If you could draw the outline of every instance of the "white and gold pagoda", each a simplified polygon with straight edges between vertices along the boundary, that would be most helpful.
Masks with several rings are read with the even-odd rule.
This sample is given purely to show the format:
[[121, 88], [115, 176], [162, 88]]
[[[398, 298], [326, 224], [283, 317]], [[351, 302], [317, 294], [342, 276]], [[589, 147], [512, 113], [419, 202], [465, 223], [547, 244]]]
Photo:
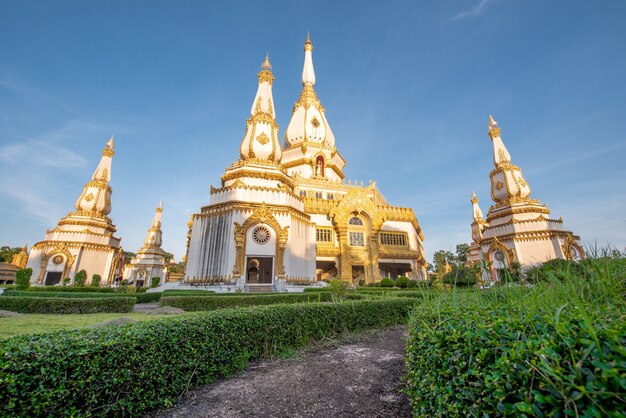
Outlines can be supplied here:
[[315, 78], [312, 55], [313, 46], [308, 36], [304, 46], [305, 56], [300, 97], [294, 106], [291, 118], [285, 133], [286, 147], [280, 146], [272, 92], [274, 77], [267, 56], [258, 75], [258, 87], [240, 150], [240, 159], [227, 168], [219, 188], [211, 187], [210, 203], [193, 216], [189, 226], [186, 275], [183, 282], [196, 285], [217, 284], [234, 286], [240, 289], [284, 290], [289, 286], [303, 285], [330, 278], [339, 278], [351, 281], [373, 282], [388, 276], [407, 275], [421, 279], [426, 278], [422, 231], [412, 209], [390, 206], [373, 182], [366, 185], [344, 181], [343, 167], [347, 164], [335, 146], [335, 138], [314, 88]]
[[167, 278], [167, 268], [165, 258], [165, 252], [161, 249], [162, 241], [162, 236], [161, 223], [163, 208], [161, 201], [156, 209], [154, 217], [145, 239], [144, 244], [138, 251], [136, 255], [126, 267], [125, 265], [123, 278], [127, 280], [129, 284], [132, 284], [138, 287], [150, 286], [152, 277], [159, 277], [159, 283], [165, 283]]
[[45, 239], [32, 246], [27, 266], [33, 269], [31, 280], [35, 283], [49, 285], [58, 284], [65, 277], [72, 279], [77, 272], [84, 269], [88, 274], [87, 285], [94, 273], [101, 276], [103, 285], [113, 282], [114, 275], [120, 272], [123, 261], [123, 253], [120, 247], [121, 239], [114, 236], [116, 229], [108, 215], [111, 211], [111, 188], [109, 184], [111, 177], [111, 164], [114, 153], [114, 140], [112, 136], [102, 151], [102, 157], [91, 179], [85, 186], [75, 204], [75, 210], [59, 221], [57, 227], [46, 232]]
[[554, 258], [571, 259], [584, 258], [585, 254], [580, 242], [580, 238], [564, 228], [562, 218], [550, 220], [550, 210], [536, 199], [530, 198], [531, 189], [523, 176], [520, 168], [511, 162], [511, 157], [502, 140], [499, 125], [490, 115], [488, 127], [488, 134], [492, 141], [494, 168], [491, 172], [491, 197], [495, 204], [491, 206], [485, 220], [478, 204], [478, 198], [472, 192], [473, 221], [471, 225], [473, 242], [470, 247], [469, 262], [473, 263], [485, 261], [491, 268], [490, 276], [492, 280], [499, 280], [503, 269], [509, 268], [513, 262], [518, 262], [523, 266], [531, 266]]

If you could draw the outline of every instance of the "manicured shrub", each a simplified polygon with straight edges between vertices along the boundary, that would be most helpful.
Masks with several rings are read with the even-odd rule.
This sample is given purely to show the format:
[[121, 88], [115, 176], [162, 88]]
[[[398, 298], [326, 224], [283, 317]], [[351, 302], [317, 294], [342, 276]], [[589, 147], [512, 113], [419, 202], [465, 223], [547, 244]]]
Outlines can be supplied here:
[[380, 282], [380, 287], [394, 287], [394, 282], [392, 279], [388, 278], [383, 278]]
[[74, 277], [74, 285], [78, 287], [82, 287], [85, 285], [87, 277], [87, 272], [83, 269], [76, 273]]
[[418, 286], [418, 281], [416, 280], [409, 280], [407, 284], [407, 288], [414, 288]]
[[100, 285], [101, 280], [101, 276], [98, 274], [94, 274], [91, 279], [90, 286], [93, 287], [99, 287]]
[[108, 287], [99, 287], [95, 288], [89, 287], [65, 286], [32, 286], [26, 290], [29, 292], [74, 292], [81, 293], [79, 292], [98, 293], [112, 293], [116, 292], [116, 289]]
[[624, 384], [626, 357], [623, 347], [626, 336], [626, 324], [621, 313], [591, 309], [585, 320], [575, 315], [576, 309], [564, 309], [559, 316], [540, 312], [529, 315], [507, 306], [486, 309], [473, 306], [468, 309], [453, 309], [415, 313], [410, 325], [407, 352], [407, 391], [412, 403], [414, 416], [597, 416], [623, 416], [624, 410], [623, 397], [626, 393]]
[[70, 284], [71, 280], [71, 278], [67, 277], [65, 277], [62, 282], [63, 286], [68, 286]]
[[[214, 296], [210, 297], [200, 296], [165, 296], [161, 297], [161, 305], [177, 307], [186, 311], [199, 311], [238, 307], [262, 305], [299, 303], [314, 302], [326, 302], [333, 301], [333, 292], [320, 292], [318, 293], [299, 293], [285, 294], [251, 295], [238, 297], [234, 296]], [[356, 294], [348, 294], [344, 296], [349, 299], [361, 299], [363, 296]]]
[[16, 277], [15, 284], [17, 289], [25, 289], [29, 288], [30, 284], [30, 280], [32, 273], [32, 268], [29, 268], [25, 269], [20, 269], [16, 271]]
[[160, 277], [152, 277], [150, 280], [150, 286], [151, 288], [155, 288], [159, 286], [160, 282]]
[[309, 287], [304, 289], [304, 292], [308, 292], [306, 293], [313, 292], [327, 292], [331, 291], [330, 288], [330, 286], [326, 286], [324, 287]]
[[183, 290], [171, 289], [169, 290], [165, 290], [162, 292], [164, 296], [169, 296], [190, 295], [215, 295], [216, 293], [215, 291], [209, 290]]
[[290, 349], [297, 349], [313, 341], [346, 332], [388, 326], [404, 322], [413, 305], [411, 300], [394, 299], [381, 301], [361, 301], [330, 304], [305, 304], [272, 306], [181, 315], [170, 318], [116, 327], [84, 329], [32, 336], [19, 336], [0, 342], [2, 375], [0, 395], [0, 416], [50, 416], [61, 415], [140, 416], [153, 409], [171, 406], [181, 394], [196, 386], [213, 382], [218, 376], [226, 376], [246, 367], [248, 361]]
[[443, 280], [444, 283], [452, 286], [463, 287], [470, 287], [476, 285], [477, 281], [477, 277], [475, 272], [467, 267], [455, 265], [452, 270], [444, 275]]
[[137, 300], [133, 297], [87, 298], [60, 298], [22, 297], [16, 296], [14, 297], [0, 297], [0, 310], [5, 310], [24, 313], [67, 314], [77, 314], [107, 312], [131, 312]]
[[144, 303], [155, 302], [159, 301], [163, 293], [159, 292], [152, 292], [150, 293], [137, 293], [133, 296], [137, 299], [137, 303]]
[[571, 274], [588, 277], [584, 264], [584, 262], [579, 262], [570, 260], [558, 259], [553, 259], [539, 265], [528, 268], [525, 272], [524, 276], [528, 282], [535, 283], [548, 282], [552, 280], [557, 280], [563, 282], [568, 275]]
[[408, 287], [409, 279], [409, 278], [405, 276], [401, 276], [397, 278], [395, 282], [395, 286], [400, 288], [404, 288]]

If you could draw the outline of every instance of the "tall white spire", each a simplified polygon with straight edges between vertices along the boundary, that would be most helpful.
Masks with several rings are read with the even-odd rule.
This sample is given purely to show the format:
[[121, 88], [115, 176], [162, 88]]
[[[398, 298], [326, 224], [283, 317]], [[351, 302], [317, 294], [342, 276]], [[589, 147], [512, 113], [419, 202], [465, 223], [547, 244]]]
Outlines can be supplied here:
[[489, 135], [492, 140], [493, 150], [494, 165], [497, 167], [503, 164], [510, 163], [511, 157], [502, 140], [500, 134], [500, 129], [497, 122], [495, 120], [492, 115], [489, 115], [488, 132]]
[[243, 160], [251, 160], [255, 159], [272, 161], [277, 163], [281, 161], [282, 151], [278, 138], [278, 125], [275, 119], [275, 111], [272, 93], [272, 86], [274, 79], [268, 55], [266, 53], [266, 57], [261, 66], [261, 70], [258, 74], [258, 89], [250, 111], [251, 116], [246, 122], [246, 131], [240, 147], [240, 155]]
[[111, 170], [112, 158], [115, 153], [114, 148], [115, 148], [113, 135], [103, 148], [101, 159], [92, 176], [92, 178], [84, 187], [83, 191], [75, 203], [76, 210], [83, 213], [87, 213], [99, 216], [104, 216], [109, 214], [111, 210], [111, 195], [112, 191], [109, 185], [111, 177]]
[[163, 209], [161, 201], [156, 209], [154, 217], [150, 228], [144, 241], [144, 248], [159, 248], [162, 244], [162, 240], [161, 221]]
[[312, 57], [313, 46], [310, 39], [310, 34], [307, 34], [307, 39], [304, 45], [305, 58], [304, 63], [302, 75], [302, 84], [308, 84], [315, 85], [316, 80]]
[[317, 96], [314, 87], [316, 80], [312, 56], [313, 46], [309, 35], [304, 45], [305, 56], [302, 77], [303, 88], [299, 99], [294, 105], [290, 122], [285, 133], [285, 138], [289, 146], [295, 145], [304, 142], [308, 142], [320, 144], [329, 147], [335, 147], [335, 138], [325, 115], [325, 110]]
[[474, 221], [482, 220], [483, 218], [483, 214], [478, 204], [478, 199], [474, 192], [472, 192], [471, 200], [473, 208], [473, 217]]

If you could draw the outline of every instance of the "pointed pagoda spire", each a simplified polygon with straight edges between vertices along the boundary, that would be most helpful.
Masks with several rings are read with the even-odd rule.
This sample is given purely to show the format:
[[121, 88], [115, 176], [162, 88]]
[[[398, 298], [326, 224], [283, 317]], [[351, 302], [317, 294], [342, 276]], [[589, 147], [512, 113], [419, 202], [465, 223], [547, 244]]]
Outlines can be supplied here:
[[25, 244], [21, 251], [22, 254], [27, 254], [27, 248], [28, 244], [26, 242]]
[[530, 193], [530, 189], [522, 174], [521, 168], [511, 163], [511, 157], [501, 138], [500, 127], [494, 118], [490, 114], [488, 126], [488, 134], [492, 141], [493, 150], [494, 170], [492, 170], [490, 177], [492, 185], [492, 198], [497, 204], [512, 203], [518, 203], [523, 201], [529, 197]]
[[472, 201], [473, 211], [473, 217], [474, 221], [482, 220], [483, 218], [483, 214], [478, 204], [478, 199], [474, 192], [472, 192], [471, 203]]
[[154, 217], [150, 228], [144, 241], [144, 248], [152, 248], [150, 249], [160, 248], [162, 244], [162, 239], [161, 222], [163, 209], [161, 201], [156, 209]]
[[302, 75], [302, 82], [303, 86], [299, 100], [295, 104], [292, 113], [292, 117], [285, 133], [285, 138], [288, 145], [295, 145], [304, 142], [311, 142], [320, 143], [331, 148], [335, 146], [335, 137], [325, 116], [325, 110], [317, 96], [314, 87], [316, 80], [312, 57], [313, 45], [308, 34], [304, 47], [305, 56]]
[[240, 155], [243, 160], [259, 160], [272, 161], [276, 163], [280, 162], [282, 155], [282, 151], [278, 139], [278, 125], [275, 119], [275, 110], [273, 101], [272, 88], [274, 77], [268, 54], [267, 55], [261, 66], [261, 70], [258, 74], [258, 89], [250, 111], [251, 116], [246, 123], [246, 131], [240, 147]]
[[111, 170], [112, 158], [115, 153], [114, 149], [115, 147], [113, 135], [104, 147], [100, 161], [92, 176], [92, 179], [84, 187], [83, 191], [75, 203], [75, 207], [78, 212], [84, 214], [91, 216], [103, 217], [109, 214], [111, 210], [111, 190], [109, 183], [111, 176]]

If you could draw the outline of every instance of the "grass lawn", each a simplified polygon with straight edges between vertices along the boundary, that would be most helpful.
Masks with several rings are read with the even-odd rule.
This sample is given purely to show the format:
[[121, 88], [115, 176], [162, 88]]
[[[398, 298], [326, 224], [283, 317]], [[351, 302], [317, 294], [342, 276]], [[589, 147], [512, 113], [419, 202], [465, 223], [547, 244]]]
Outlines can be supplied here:
[[23, 334], [36, 334], [50, 332], [59, 330], [83, 327], [110, 320], [123, 317], [130, 318], [140, 321], [144, 321], [162, 318], [164, 316], [147, 315], [141, 312], [131, 312], [127, 313], [107, 313], [85, 314], [25, 314], [21, 317], [7, 318], [0, 318], [0, 340], [6, 339], [13, 336]]

